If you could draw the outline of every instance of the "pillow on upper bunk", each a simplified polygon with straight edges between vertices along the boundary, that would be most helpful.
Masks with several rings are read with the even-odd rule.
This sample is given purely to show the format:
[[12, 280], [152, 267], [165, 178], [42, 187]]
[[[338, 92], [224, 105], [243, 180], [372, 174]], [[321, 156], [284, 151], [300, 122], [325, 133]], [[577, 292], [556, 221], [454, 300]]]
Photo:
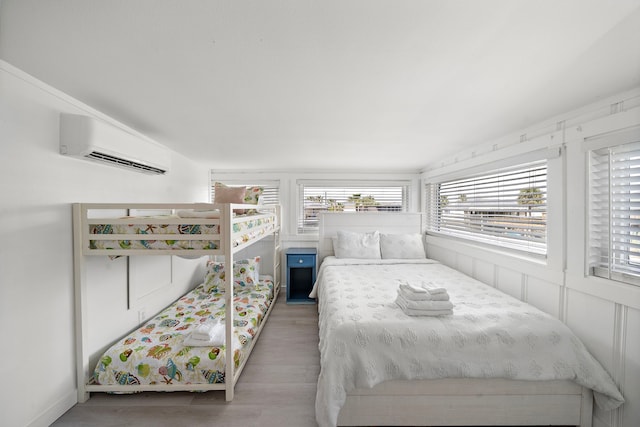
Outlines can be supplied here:
[[380, 244], [380, 235], [378, 231], [366, 233], [362, 233], [343, 231], [337, 231], [337, 241], [334, 250], [336, 258], [374, 259], [381, 259]]
[[381, 255], [383, 259], [422, 259], [426, 258], [425, 250], [422, 235], [417, 233], [409, 234], [388, 234], [380, 233], [380, 245]]
[[[231, 187], [219, 182], [214, 183], [215, 190], [214, 199], [214, 203], [228, 203], [249, 204], [253, 204], [257, 205], [260, 197], [264, 193], [264, 188], [259, 186], [251, 187]], [[255, 210], [249, 210], [239, 209], [234, 211], [239, 215], [250, 213], [255, 213]]]
[[244, 203], [249, 204], [253, 204], [255, 205], [259, 204], [259, 200], [264, 191], [264, 187], [255, 186], [253, 187], [247, 187], [245, 191]]
[[215, 190], [214, 199], [214, 203], [230, 203], [243, 204], [245, 197], [246, 187], [231, 187], [226, 185], [219, 182], [216, 182], [214, 185]]
[[[264, 188], [259, 186], [252, 187], [247, 187], [245, 192], [244, 203], [247, 204], [252, 204], [256, 205], [260, 204], [260, 198], [264, 191]], [[249, 209], [244, 213], [249, 215], [257, 213], [257, 210]]]
[[[234, 288], [242, 288], [252, 286], [259, 281], [259, 269], [260, 257], [257, 257], [248, 259], [238, 260], [234, 262], [233, 271]], [[204, 283], [204, 290], [208, 293], [215, 291], [224, 291], [225, 287], [225, 263], [208, 260], [206, 266], [206, 271]]]

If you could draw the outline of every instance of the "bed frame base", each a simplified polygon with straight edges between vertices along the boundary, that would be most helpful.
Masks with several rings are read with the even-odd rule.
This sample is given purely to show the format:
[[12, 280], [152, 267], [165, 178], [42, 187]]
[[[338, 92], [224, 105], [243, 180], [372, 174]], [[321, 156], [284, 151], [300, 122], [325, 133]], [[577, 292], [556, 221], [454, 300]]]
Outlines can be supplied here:
[[445, 379], [441, 380], [388, 381], [369, 389], [357, 389], [350, 392], [338, 418], [338, 426], [376, 425], [448, 426], [553, 425], [591, 427], [593, 398], [591, 390], [581, 387], [570, 381], [522, 381], [499, 379]]

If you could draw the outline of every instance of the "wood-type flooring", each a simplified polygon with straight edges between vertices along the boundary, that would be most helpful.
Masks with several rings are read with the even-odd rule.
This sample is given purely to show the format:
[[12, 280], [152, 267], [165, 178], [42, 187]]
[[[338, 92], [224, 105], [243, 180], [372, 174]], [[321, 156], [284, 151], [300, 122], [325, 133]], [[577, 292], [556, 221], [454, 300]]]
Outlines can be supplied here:
[[147, 426], [152, 427], [181, 426], [267, 427], [271, 426], [288, 427], [318, 426], [315, 420], [315, 397], [319, 366], [317, 305], [287, 305], [282, 292], [279, 297], [245, 367], [236, 386], [234, 400], [226, 403], [223, 391], [211, 391], [204, 393], [178, 392], [148, 392], [131, 395], [113, 395], [95, 392], [87, 402], [75, 405], [52, 425], [56, 427], [103, 426]]
[[147, 427], [198, 427], [202, 426], [247, 427], [318, 427], [315, 418], [315, 402], [317, 379], [320, 372], [318, 342], [317, 305], [287, 305], [282, 291], [271, 314], [236, 386], [234, 401], [225, 403], [223, 390], [203, 393], [178, 392], [166, 393], [147, 392], [131, 395], [112, 395], [95, 392], [87, 402], [75, 405], [53, 424], [54, 427], [114, 427], [118, 426]]

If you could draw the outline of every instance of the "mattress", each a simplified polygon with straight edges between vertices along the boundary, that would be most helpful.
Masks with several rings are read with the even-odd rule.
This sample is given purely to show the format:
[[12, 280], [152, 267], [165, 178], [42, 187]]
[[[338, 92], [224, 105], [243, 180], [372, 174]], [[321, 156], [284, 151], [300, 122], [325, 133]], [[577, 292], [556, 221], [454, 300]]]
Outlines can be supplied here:
[[[175, 216], [155, 216], [153, 217], [129, 217], [121, 218], [117, 221], [96, 223], [89, 224], [89, 235], [95, 238], [89, 240], [89, 249], [119, 249], [183, 250], [187, 249], [210, 250], [220, 249], [220, 225], [209, 218], [198, 220]], [[236, 246], [269, 233], [275, 227], [275, 216], [260, 216], [255, 218], [248, 217], [242, 221], [233, 223], [233, 245]], [[109, 239], [107, 235], [132, 235], [131, 239]], [[144, 237], [149, 234], [149, 238]]]
[[[93, 383], [104, 385], [115, 384], [121, 385], [136, 384], [209, 384], [225, 382], [225, 346], [188, 346], [184, 344], [185, 338], [200, 324], [213, 318], [225, 319], [225, 294], [216, 290], [210, 293], [204, 292], [204, 285], [199, 285], [139, 328], [118, 341], [102, 355], [93, 373]], [[248, 287], [237, 287], [234, 291], [234, 328], [233, 332], [234, 348], [233, 362], [237, 368], [248, 355], [250, 345], [273, 299], [274, 292], [272, 279], [263, 275], [260, 282]]]
[[[314, 290], [319, 300], [319, 318], [321, 363], [316, 402], [316, 416], [320, 426], [336, 426], [338, 414], [349, 392], [356, 388], [368, 388], [388, 380], [459, 378], [502, 378], [522, 380], [569, 380], [593, 390], [596, 403], [606, 411], [622, 404], [624, 400], [610, 376], [590, 354], [578, 338], [560, 321], [534, 307], [432, 260], [349, 260], [327, 257], [323, 261]], [[432, 317], [407, 315], [394, 303], [400, 281], [421, 283], [427, 281], [446, 288], [454, 305], [453, 315]]]

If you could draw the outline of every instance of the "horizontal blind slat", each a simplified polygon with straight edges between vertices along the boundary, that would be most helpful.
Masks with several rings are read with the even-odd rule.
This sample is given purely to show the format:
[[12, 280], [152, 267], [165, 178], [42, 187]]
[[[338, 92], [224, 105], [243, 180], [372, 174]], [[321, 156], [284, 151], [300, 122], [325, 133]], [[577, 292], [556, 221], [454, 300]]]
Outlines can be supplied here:
[[547, 168], [545, 160], [500, 171], [494, 171], [483, 175], [459, 179], [449, 182], [431, 183], [426, 186], [428, 210], [427, 226], [429, 230], [469, 239], [497, 244], [536, 253], [546, 254], [546, 195], [547, 189], [546, 174]]
[[640, 277], [640, 149], [637, 143], [629, 143], [589, 151], [589, 263], [591, 274], [611, 279], [617, 273], [614, 280], [621, 280], [627, 283], [638, 284], [637, 278]]
[[357, 185], [353, 184], [328, 181], [324, 183], [320, 181], [309, 182], [302, 180], [298, 182], [299, 188], [299, 201], [300, 211], [298, 215], [298, 233], [316, 232], [318, 228], [318, 213], [330, 211], [365, 211], [369, 210], [395, 212], [407, 211], [409, 182], [394, 181], [386, 184], [379, 181], [359, 181]]

